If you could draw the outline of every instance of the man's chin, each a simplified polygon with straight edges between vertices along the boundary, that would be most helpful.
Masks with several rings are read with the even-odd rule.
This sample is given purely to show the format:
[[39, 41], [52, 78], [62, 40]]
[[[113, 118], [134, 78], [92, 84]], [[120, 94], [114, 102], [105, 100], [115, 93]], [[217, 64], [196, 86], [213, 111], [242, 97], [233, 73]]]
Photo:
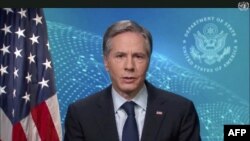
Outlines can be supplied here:
[[138, 89], [137, 88], [133, 86], [134, 87], [123, 87], [123, 89], [121, 89], [123, 92], [128, 94], [135, 93]]

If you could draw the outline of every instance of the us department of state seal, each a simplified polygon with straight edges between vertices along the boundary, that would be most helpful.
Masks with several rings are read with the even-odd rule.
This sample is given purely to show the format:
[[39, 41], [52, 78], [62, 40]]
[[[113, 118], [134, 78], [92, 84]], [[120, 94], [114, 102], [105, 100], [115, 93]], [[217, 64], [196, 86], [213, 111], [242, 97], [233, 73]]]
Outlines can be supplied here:
[[183, 47], [183, 51], [185, 58], [189, 64], [199, 71], [206, 72], [214, 72], [219, 71], [229, 66], [235, 57], [237, 53], [238, 47], [237, 43], [238, 43], [236, 31], [234, 29], [231, 24], [221, 18], [215, 17], [205, 17], [198, 19], [191, 24], [187, 29], [184, 34]]

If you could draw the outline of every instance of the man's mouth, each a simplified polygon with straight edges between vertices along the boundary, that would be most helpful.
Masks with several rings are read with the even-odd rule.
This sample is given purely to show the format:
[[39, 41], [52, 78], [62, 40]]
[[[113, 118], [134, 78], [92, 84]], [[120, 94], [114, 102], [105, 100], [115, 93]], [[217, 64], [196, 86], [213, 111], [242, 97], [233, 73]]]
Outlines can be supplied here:
[[134, 77], [122, 77], [123, 82], [127, 83], [131, 83], [135, 81], [137, 79]]

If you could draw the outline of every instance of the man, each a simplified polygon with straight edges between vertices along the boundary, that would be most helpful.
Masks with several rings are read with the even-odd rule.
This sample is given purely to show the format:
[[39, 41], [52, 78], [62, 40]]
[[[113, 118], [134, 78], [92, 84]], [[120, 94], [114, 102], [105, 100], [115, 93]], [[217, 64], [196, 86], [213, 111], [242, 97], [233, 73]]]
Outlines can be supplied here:
[[177, 95], [157, 88], [145, 80], [146, 74], [149, 64], [152, 51], [152, 38], [150, 32], [135, 22], [129, 20], [126, 20], [115, 23], [109, 27], [104, 35], [103, 44], [103, 51], [105, 68], [109, 73], [112, 84], [103, 90], [84, 99], [77, 101], [69, 106], [65, 122], [65, 141], [150, 141], [200, 141], [200, 131], [198, 115], [192, 102], [185, 98]]

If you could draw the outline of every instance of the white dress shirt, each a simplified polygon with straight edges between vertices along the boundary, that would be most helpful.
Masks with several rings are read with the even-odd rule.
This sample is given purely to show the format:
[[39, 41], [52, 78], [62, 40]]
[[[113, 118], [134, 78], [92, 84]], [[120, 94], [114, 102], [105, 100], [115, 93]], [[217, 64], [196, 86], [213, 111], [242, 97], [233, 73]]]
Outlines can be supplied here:
[[[141, 137], [144, 123], [146, 111], [147, 103], [147, 99], [148, 95], [145, 83], [144, 85], [140, 91], [138, 93], [131, 101], [135, 102], [136, 103], [135, 110], [135, 117], [137, 124], [139, 136], [139, 140], [141, 140]], [[119, 139], [119, 141], [122, 141], [122, 135], [123, 127], [127, 118], [127, 114], [126, 113], [121, 107], [127, 100], [118, 94], [118, 93], [112, 86], [112, 96], [114, 107], [116, 123]]]

